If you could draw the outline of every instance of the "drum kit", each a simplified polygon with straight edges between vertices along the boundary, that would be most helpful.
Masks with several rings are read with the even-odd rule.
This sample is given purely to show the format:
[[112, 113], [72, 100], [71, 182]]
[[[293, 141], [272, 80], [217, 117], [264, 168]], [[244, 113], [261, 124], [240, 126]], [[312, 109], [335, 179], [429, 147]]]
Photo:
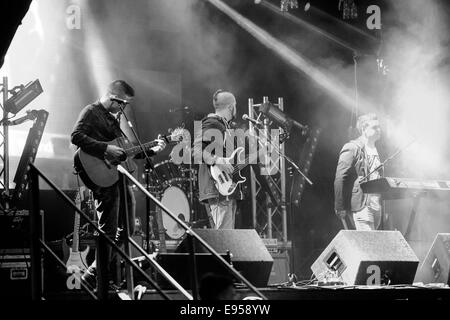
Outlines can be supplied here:
[[[161, 201], [161, 203], [174, 213], [182, 220], [189, 224], [193, 218], [195, 203], [195, 194], [197, 186], [197, 170], [190, 164], [176, 164], [171, 160], [164, 160], [154, 165], [154, 169], [150, 173], [150, 192]], [[168, 214], [162, 211], [162, 222], [167, 236], [174, 240], [178, 240], [185, 234], [185, 230], [178, 225]]]

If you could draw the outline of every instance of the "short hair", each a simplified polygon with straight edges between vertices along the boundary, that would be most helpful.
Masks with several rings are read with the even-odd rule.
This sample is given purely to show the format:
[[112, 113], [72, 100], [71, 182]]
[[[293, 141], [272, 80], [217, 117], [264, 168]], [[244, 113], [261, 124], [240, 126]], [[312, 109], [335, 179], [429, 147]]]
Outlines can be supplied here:
[[114, 94], [121, 96], [125, 95], [130, 97], [134, 97], [135, 93], [134, 89], [126, 82], [123, 80], [115, 80], [108, 85], [108, 92]]
[[221, 89], [219, 89], [213, 93], [213, 105], [215, 109], [221, 109], [230, 105], [234, 103], [236, 103], [236, 99], [232, 93]]
[[372, 120], [378, 120], [378, 118], [376, 114], [374, 113], [367, 113], [369, 114], [360, 115], [362, 116], [358, 117], [356, 127], [360, 135], [363, 131], [368, 125], [368, 122]]

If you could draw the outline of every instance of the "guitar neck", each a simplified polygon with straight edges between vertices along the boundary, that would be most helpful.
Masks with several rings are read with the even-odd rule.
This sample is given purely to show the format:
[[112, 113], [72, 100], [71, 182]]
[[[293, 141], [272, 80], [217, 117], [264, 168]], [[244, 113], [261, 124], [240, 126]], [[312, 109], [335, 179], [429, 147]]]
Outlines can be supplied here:
[[80, 220], [80, 216], [78, 212], [76, 212], [75, 215], [74, 227], [73, 236], [72, 251], [74, 252], [78, 252], [79, 250], [79, 230]]
[[[126, 153], [128, 157], [131, 157], [141, 152], [142, 152], [142, 150], [140, 146], [135, 146], [125, 150]], [[147, 151], [151, 148], [156, 146], [159, 143], [155, 141], [151, 141], [142, 145], [145, 151]]]
[[236, 173], [242, 170], [243, 169], [251, 163], [255, 162], [257, 159], [257, 153], [255, 153], [250, 155], [245, 158], [243, 163], [240, 163], [233, 166], [234, 168], [234, 172], [236, 172]]
[[[243, 163], [240, 163], [233, 166], [234, 168], [234, 172], [236, 173], [240, 171], [250, 164], [252, 163], [256, 163], [256, 161], [258, 157], [258, 152], [256, 152], [254, 153], [249, 155], [244, 159]], [[279, 136], [279, 144], [285, 143], [284, 142], [287, 137], [285, 134]]]
[[[80, 214], [76, 211], [75, 210], [74, 225], [73, 235], [72, 246], [72, 251], [74, 252], [78, 252], [79, 250], [79, 234], [80, 218]], [[81, 209], [81, 203], [83, 196], [84, 189], [80, 189], [76, 199], [76, 205], [78, 209]]]

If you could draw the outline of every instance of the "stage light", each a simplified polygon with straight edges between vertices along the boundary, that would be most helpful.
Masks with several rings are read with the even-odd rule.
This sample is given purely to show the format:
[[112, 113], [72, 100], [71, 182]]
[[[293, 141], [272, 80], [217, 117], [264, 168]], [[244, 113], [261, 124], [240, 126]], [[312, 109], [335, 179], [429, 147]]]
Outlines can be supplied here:
[[12, 96], [5, 103], [4, 107], [6, 111], [11, 113], [16, 114], [31, 102], [38, 96], [43, 92], [41, 85], [38, 79], [29, 83], [25, 86], [18, 86], [10, 90], [12, 92]]
[[32, 128], [30, 128], [24, 149], [23, 150], [14, 179], [16, 185], [12, 197], [12, 203], [17, 204], [21, 199], [28, 184], [28, 177], [29, 165], [34, 162], [41, 140], [47, 121], [49, 113], [45, 110], [42, 109], [37, 111], [37, 118], [34, 123]]
[[339, 3], [338, 7], [339, 11], [342, 11], [343, 17], [342, 15], [343, 20], [356, 19], [358, 18], [358, 12], [357, 7], [354, 1], [355, 0], [340, 0]]
[[305, 12], [309, 11], [309, 10], [311, 7], [310, 2], [307, 2], [305, 5], [304, 10]]
[[289, 10], [289, 6], [291, 9], [298, 8], [298, 1], [296, 0], [281, 0], [280, 6], [280, 10], [283, 11], [287, 12]]
[[266, 102], [260, 106], [259, 111], [261, 112], [270, 119], [283, 128], [288, 131], [293, 127], [295, 127], [301, 130], [303, 135], [307, 133], [308, 129], [308, 126], [303, 125], [292, 119], [285, 114], [278, 108], [273, 106], [270, 102]]

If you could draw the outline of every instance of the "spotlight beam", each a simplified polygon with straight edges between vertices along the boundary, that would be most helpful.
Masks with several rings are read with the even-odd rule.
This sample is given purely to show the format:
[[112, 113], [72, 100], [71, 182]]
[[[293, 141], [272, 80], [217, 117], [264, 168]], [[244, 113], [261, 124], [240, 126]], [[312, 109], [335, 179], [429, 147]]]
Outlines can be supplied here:
[[[229, 17], [242, 28], [248, 32], [262, 44], [275, 53], [283, 60], [291, 65], [297, 70], [307, 75], [317, 84], [324, 89], [340, 103], [344, 107], [351, 110], [355, 102], [353, 96], [353, 92], [343, 85], [331, 74], [325, 72], [304, 57], [257, 25], [237, 12], [222, 1], [220, 0], [207, 0], [214, 6]], [[362, 112], [377, 110], [367, 102], [360, 100], [360, 104], [359, 108]]]
[[295, 16], [290, 13], [285, 12], [281, 12], [278, 7], [266, 1], [261, 2], [262, 5], [278, 15], [282, 16], [287, 19], [293, 23], [297, 25], [305, 28], [314, 32], [343, 47], [353, 52], [358, 51], [348, 43], [329, 33], [300, 18]]

